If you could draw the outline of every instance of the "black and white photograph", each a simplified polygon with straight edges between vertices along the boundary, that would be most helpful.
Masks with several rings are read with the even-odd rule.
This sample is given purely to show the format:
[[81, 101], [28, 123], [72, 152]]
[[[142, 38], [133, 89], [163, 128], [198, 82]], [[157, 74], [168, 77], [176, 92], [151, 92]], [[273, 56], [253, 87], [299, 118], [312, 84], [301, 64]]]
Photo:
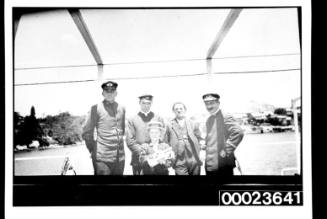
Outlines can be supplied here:
[[6, 151], [10, 150], [12, 162], [12, 182], [12, 206], [139, 206], [155, 205], [163, 206], [188, 205], [215, 206], [224, 205], [303, 206], [305, 202], [303, 183], [306, 169], [304, 165], [309, 145], [303, 141], [306, 121], [304, 106], [307, 86], [306, 81], [310, 72], [304, 71], [304, 43], [303, 27], [305, 10], [300, 6], [287, 6], [133, 7], [23, 7], [17, 6], [9, 7], [12, 49], [11, 75], [6, 72], [6, 85], [12, 94], [11, 115], [11, 144], [6, 143]]
[[[15, 17], [14, 30], [14, 175], [58, 175], [65, 174], [88, 175], [144, 175], [143, 168], [167, 169], [163, 172], [153, 172], [148, 174], [199, 175], [212, 171], [219, 170], [218, 161], [232, 156], [238, 165], [238, 174], [251, 175], [287, 175], [300, 174], [301, 166], [301, 54], [299, 27], [299, 10], [295, 8], [267, 8], [219, 9], [38, 9], [31, 13], [22, 13]], [[162, 142], [174, 151], [171, 162], [165, 159], [150, 166], [146, 157], [151, 147], [155, 153]], [[156, 144], [151, 144], [151, 124], [162, 132]], [[69, 172], [62, 164], [70, 165]], [[225, 132], [223, 137], [218, 136], [218, 132]], [[13, 12], [20, 11], [25, 10], [13, 8]]]

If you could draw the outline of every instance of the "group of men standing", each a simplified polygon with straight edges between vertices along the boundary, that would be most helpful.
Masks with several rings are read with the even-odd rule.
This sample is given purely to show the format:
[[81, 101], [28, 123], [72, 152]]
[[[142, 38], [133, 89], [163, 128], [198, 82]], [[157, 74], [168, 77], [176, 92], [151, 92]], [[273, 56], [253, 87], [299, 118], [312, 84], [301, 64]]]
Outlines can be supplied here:
[[[168, 167], [173, 167], [176, 175], [200, 175], [201, 167], [204, 161], [206, 175], [221, 175], [228, 176], [233, 175], [233, 170], [235, 166], [235, 158], [234, 151], [242, 140], [243, 136], [243, 131], [233, 117], [223, 113], [220, 109], [220, 96], [215, 93], [209, 93], [202, 96], [203, 100], [207, 110], [210, 115], [206, 122], [206, 132], [204, 138], [200, 131], [199, 125], [186, 117], [186, 112], [187, 108], [183, 102], [177, 102], [171, 107], [176, 117], [166, 124], [163, 118], [151, 111], [153, 96], [148, 94], [139, 97], [140, 110], [138, 114], [128, 119], [125, 126], [125, 108], [116, 102], [117, 91], [118, 83], [109, 80], [101, 85], [104, 100], [102, 102], [92, 106], [83, 129], [83, 138], [89, 151], [91, 154], [95, 175], [122, 175], [124, 171], [125, 160], [124, 145], [124, 141], [123, 137], [126, 136], [126, 143], [132, 154], [131, 164], [133, 169], [133, 175], [143, 175], [147, 173], [152, 175], [165, 173], [169, 172], [144, 171], [144, 164], [141, 159], [144, 154], [144, 145], [151, 145], [152, 138], [149, 134], [149, 127], [162, 126], [162, 134], [160, 140], [164, 145], [169, 145], [174, 153], [174, 158]], [[205, 152], [205, 159], [201, 159], [201, 151]]]

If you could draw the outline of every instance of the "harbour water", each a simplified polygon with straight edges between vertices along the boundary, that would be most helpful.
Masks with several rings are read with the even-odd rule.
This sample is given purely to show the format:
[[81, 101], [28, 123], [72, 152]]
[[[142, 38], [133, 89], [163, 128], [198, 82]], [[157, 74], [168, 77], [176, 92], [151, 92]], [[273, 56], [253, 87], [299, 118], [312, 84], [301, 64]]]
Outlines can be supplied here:
[[[237, 149], [235, 153], [242, 169], [243, 175], [281, 175], [282, 170], [286, 168], [296, 168], [297, 162], [297, 156], [301, 156], [296, 149], [298, 145], [296, 142], [296, 137], [294, 132], [286, 132], [282, 133], [247, 134]], [[93, 173], [92, 163], [88, 152], [84, 144], [79, 144], [70, 146], [50, 148], [42, 151], [38, 150], [27, 152], [15, 152], [14, 157], [14, 174], [18, 176], [21, 175], [59, 175], [64, 161], [65, 157], [69, 157], [74, 169], [78, 175], [92, 175]], [[132, 169], [130, 165], [131, 154], [128, 148], [125, 148], [126, 159], [124, 175], [132, 175]]]

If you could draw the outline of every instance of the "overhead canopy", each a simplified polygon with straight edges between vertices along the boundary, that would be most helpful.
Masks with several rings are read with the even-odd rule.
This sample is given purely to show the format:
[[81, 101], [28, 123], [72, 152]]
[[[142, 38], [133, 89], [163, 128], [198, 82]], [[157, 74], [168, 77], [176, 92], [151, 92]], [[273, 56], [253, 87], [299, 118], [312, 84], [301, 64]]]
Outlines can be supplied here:
[[[88, 35], [92, 37], [94, 44], [97, 48], [104, 64], [130, 63], [141, 62], [191, 60], [207, 58], [207, 53], [217, 34], [232, 9], [124, 9], [80, 9], [80, 14], [89, 31]], [[15, 69], [23, 68], [65, 66], [88, 65], [97, 64], [93, 56], [68, 11], [64, 9], [47, 12], [22, 15], [15, 43]], [[300, 54], [297, 19], [297, 9], [243, 9], [236, 21], [232, 26], [212, 58], [243, 56], [285, 54]]]
[[[165, 82], [162, 78], [171, 78], [179, 76], [196, 77], [193, 81], [189, 80], [190, 88], [205, 88], [207, 82], [206, 75], [210, 73], [217, 75], [221, 74], [275, 72], [280, 73], [300, 70], [300, 49], [297, 8], [274, 8], [240, 9], [212, 8], [210, 9], [89, 9], [71, 10], [63, 9], [27, 14], [23, 14], [20, 19], [15, 38], [15, 86], [20, 88], [37, 84], [48, 85], [60, 83], [71, 83], [69, 86], [83, 86], [72, 83], [81, 82], [85, 83], [105, 79], [111, 79], [122, 81], [129, 79], [131, 82], [122, 82], [133, 84], [131, 80], [153, 78]], [[212, 68], [208, 69], [208, 62], [211, 58]], [[143, 88], [148, 81], [139, 82]], [[298, 94], [299, 88], [291, 94]], [[177, 85], [171, 89], [179, 90]]]

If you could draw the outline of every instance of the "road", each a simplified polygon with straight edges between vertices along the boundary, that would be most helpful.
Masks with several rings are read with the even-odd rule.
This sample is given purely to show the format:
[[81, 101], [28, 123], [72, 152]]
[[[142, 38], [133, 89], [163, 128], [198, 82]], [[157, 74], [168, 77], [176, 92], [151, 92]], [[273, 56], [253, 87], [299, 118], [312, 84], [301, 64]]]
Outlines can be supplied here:
[[[280, 175], [283, 168], [291, 168], [296, 167], [296, 149], [295, 132], [288, 132], [286, 133], [252, 134], [246, 135], [236, 151], [236, 155], [241, 166], [244, 175]], [[68, 156], [78, 176], [79, 175], [93, 175], [93, 170], [92, 163], [88, 152], [84, 144], [77, 145], [47, 149], [42, 151], [18, 152], [14, 155], [15, 160], [14, 175], [59, 175], [65, 158]], [[132, 175], [132, 169], [130, 165], [131, 154], [128, 148], [125, 148], [126, 157], [124, 175]]]

